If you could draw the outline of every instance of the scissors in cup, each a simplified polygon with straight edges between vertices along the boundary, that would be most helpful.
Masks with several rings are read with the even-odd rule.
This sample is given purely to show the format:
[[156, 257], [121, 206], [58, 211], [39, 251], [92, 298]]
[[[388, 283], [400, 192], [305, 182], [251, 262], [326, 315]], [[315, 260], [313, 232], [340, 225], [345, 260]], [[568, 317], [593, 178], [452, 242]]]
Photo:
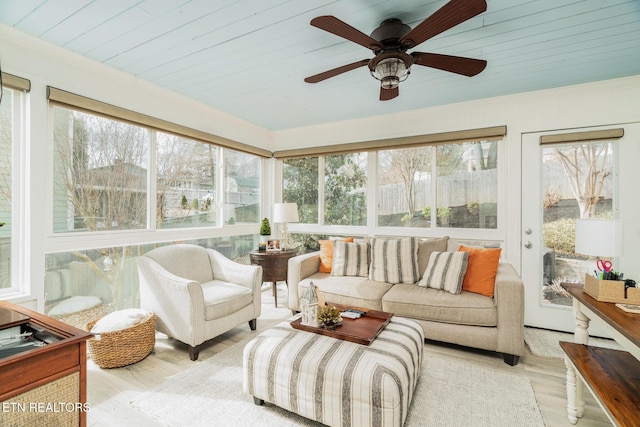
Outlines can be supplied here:
[[598, 259], [596, 265], [598, 269], [599, 270], [605, 273], [611, 272], [612, 268], [612, 262], [610, 261]]

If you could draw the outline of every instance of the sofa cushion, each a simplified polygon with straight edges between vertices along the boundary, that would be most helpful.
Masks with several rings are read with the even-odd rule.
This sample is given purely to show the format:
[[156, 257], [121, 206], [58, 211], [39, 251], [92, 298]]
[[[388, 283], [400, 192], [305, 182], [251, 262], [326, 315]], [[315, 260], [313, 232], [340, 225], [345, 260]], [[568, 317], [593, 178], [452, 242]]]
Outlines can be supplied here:
[[369, 280], [391, 283], [414, 283], [419, 280], [420, 274], [417, 261], [418, 243], [418, 238], [389, 239], [387, 238], [371, 238], [371, 263], [369, 269]]
[[499, 264], [501, 252], [501, 248], [493, 248], [489, 249], [479, 248], [470, 248], [463, 245], [458, 249], [469, 253], [469, 257], [467, 269], [462, 285], [462, 289], [466, 291], [478, 293], [493, 298], [495, 286], [495, 280]]
[[420, 239], [418, 247], [418, 270], [421, 275], [424, 273], [428, 264], [431, 253], [435, 251], [442, 252], [447, 251], [449, 236], [438, 238]]
[[338, 238], [326, 240], [319, 240], [320, 250], [320, 259], [319, 272], [326, 273], [330, 273], [332, 270], [333, 257], [334, 249], [334, 241], [337, 240], [348, 242], [353, 242], [353, 236], [348, 238]]
[[224, 317], [234, 313], [238, 311], [244, 307], [253, 303], [253, 295], [252, 290], [244, 286], [218, 280], [214, 280], [201, 284], [204, 299], [205, 311], [205, 320], [212, 320]]
[[468, 252], [431, 252], [429, 263], [425, 270], [423, 277], [418, 284], [419, 286], [448, 291], [453, 294], [457, 294], [461, 293], [463, 280], [467, 269], [469, 254]]
[[299, 282], [298, 289], [298, 295], [305, 295], [310, 282], [312, 281], [317, 287], [318, 293], [323, 295], [318, 297], [329, 303], [341, 304], [377, 310], [381, 310], [381, 303], [383, 295], [394, 285], [387, 283], [372, 281], [362, 277], [333, 276], [327, 273], [316, 273]]
[[494, 299], [479, 294], [462, 291], [458, 296], [444, 291], [407, 284], [396, 284], [382, 298], [382, 311], [392, 312], [394, 315], [422, 320], [468, 325], [493, 327], [497, 326], [497, 310]]
[[355, 276], [366, 277], [368, 274], [368, 260], [369, 256], [368, 251], [369, 245], [366, 243], [352, 243], [341, 241], [334, 241], [334, 256], [331, 274], [337, 276]]

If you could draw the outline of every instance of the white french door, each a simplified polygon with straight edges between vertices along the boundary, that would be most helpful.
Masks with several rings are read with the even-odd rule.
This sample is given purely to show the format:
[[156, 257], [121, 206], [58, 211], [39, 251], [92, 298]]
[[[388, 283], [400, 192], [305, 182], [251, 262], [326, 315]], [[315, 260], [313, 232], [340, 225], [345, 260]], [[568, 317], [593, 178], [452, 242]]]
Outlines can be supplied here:
[[[572, 309], [572, 300], [559, 285], [563, 282], [583, 283], [588, 260], [573, 251], [575, 219], [582, 217], [615, 217], [615, 163], [616, 139], [588, 139], [604, 128], [590, 128], [564, 132], [576, 137], [576, 141], [555, 138], [563, 132], [524, 134], [522, 138], [522, 182], [521, 273], [525, 288], [525, 325], [568, 332], [575, 330], [575, 321]], [[597, 177], [599, 186], [587, 182], [595, 173]], [[595, 198], [586, 197], [594, 192], [598, 193]]]

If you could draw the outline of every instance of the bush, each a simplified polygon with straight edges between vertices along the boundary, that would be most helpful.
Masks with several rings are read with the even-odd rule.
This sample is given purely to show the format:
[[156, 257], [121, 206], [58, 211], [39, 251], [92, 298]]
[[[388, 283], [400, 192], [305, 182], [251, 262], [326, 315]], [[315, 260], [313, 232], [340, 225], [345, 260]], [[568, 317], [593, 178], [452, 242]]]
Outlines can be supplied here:
[[558, 253], [568, 255], [575, 255], [575, 219], [571, 218], [565, 218], [543, 224], [544, 245], [554, 250]]

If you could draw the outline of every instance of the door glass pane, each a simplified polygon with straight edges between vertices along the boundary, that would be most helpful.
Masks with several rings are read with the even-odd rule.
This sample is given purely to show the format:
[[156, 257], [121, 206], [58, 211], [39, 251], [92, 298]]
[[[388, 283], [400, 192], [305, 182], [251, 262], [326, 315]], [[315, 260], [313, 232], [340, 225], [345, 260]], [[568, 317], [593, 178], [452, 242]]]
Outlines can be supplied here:
[[571, 306], [571, 298], [560, 286], [562, 282], [575, 283], [583, 283], [589, 258], [575, 253], [575, 220], [581, 218], [613, 218], [614, 184], [614, 143], [610, 142], [600, 143], [580, 143], [546, 146], [542, 148], [542, 195], [543, 247], [542, 298], [543, 304]]

